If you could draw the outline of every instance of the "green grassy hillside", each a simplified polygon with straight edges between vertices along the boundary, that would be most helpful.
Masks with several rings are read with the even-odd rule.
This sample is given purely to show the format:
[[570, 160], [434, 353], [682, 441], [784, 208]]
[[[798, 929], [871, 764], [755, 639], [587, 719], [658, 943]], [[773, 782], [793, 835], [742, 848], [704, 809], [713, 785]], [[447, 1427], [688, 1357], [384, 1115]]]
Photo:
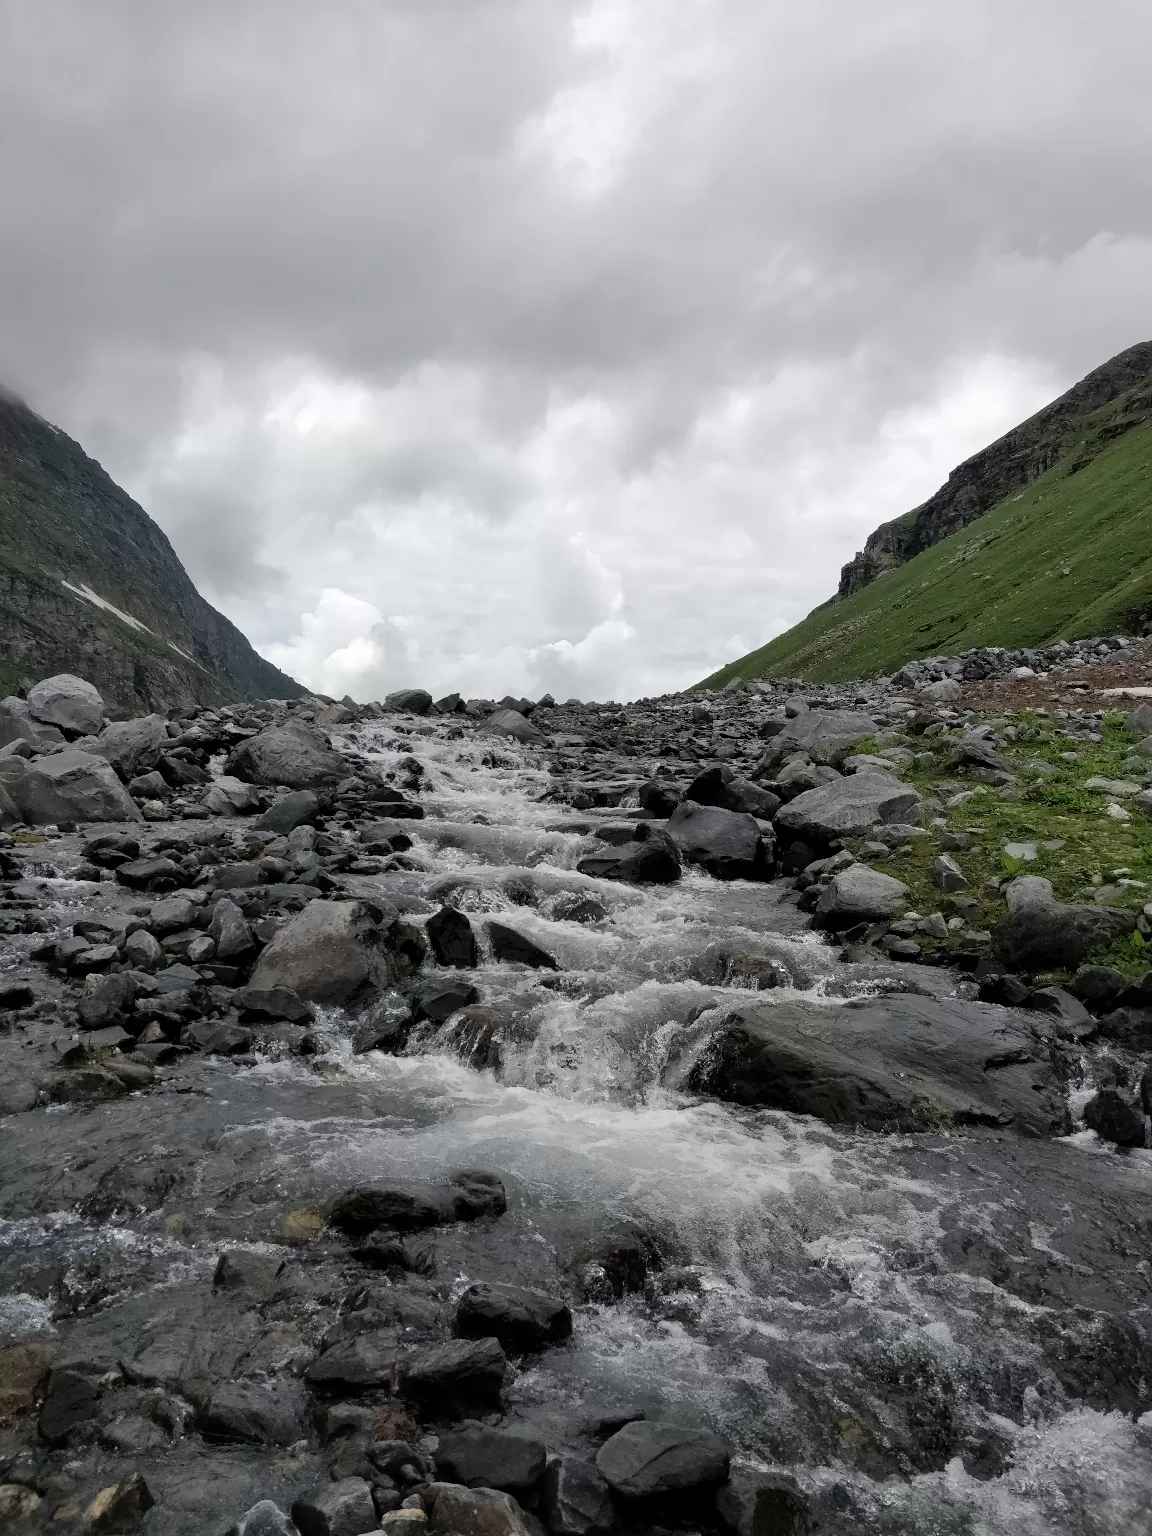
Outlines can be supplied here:
[[1091, 457], [1082, 444], [1025, 489], [1011, 496], [960, 531], [878, 577], [857, 593], [822, 606], [785, 634], [713, 674], [699, 686], [718, 688], [734, 677], [795, 677], [818, 681], [838, 681], [889, 673], [911, 659], [958, 653], [981, 644], [1020, 648], [1091, 635], [1130, 632], [1152, 613], [1152, 420], [1145, 419], [1111, 440], [1104, 429], [1091, 444]]

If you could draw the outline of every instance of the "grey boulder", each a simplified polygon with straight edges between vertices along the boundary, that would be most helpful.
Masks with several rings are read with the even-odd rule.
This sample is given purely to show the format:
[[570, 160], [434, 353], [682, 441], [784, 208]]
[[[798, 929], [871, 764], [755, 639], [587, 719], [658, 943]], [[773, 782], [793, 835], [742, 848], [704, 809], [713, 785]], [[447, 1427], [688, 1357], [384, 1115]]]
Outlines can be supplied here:
[[429, 693], [421, 689], [401, 689], [387, 695], [383, 702], [385, 709], [421, 715], [427, 714], [432, 707], [433, 701]]
[[292, 1517], [301, 1536], [361, 1536], [378, 1528], [370, 1484], [360, 1477], [352, 1477], [321, 1486], [295, 1500], [292, 1506]]
[[785, 1473], [739, 1472], [717, 1491], [715, 1503], [719, 1517], [732, 1536], [808, 1536], [814, 1525], [809, 1507], [794, 1478]]
[[1040, 876], [1023, 876], [1011, 882], [1005, 893], [1009, 914], [993, 934], [997, 955], [1011, 972], [1030, 972], [1054, 968], [1074, 970], [1090, 951], [1100, 948], [1133, 931], [1137, 919], [1134, 912], [1093, 905], [1064, 904], [1056, 901], [1050, 881]]
[[667, 823], [667, 832], [679, 848], [685, 862], [698, 864], [716, 878], [723, 880], [745, 879], [764, 880], [770, 878], [774, 847], [771, 836], [763, 833], [760, 825], [753, 816], [685, 800], [674, 810]]
[[540, 1492], [549, 1530], [556, 1536], [608, 1536], [617, 1521], [608, 1483], [592, 1464], [572, 1457], [556, 1458], [547, 1470]]
[[299, 1536], [298, 1526], [271, 1500], [265, 1498], [244, 1513], [231, 1529], [227, 1536]]
[[622, 845], [618, 855], [592, 855], [581, 860], [577, 866], [578, 872], [591, 877], [635, 884], [670, 884], [680, 879], [682, 873], [680, 851], [673, 837], [663, 831], [651, 829], [647, 823], [639, 822], [630, 842]]
[[304, 1433], [293, 1404], [277, 1389], [244, 1382], [227, 1382], [215, 1386], [199, 1414], [199, 1426], [205, 1438], [284, 1446], [294, 1443]]
[[538, 1520], [505, 1491], [487, 1488], [468, 1488], [448, 1483], [433, 1483], [425, 1494], [425, 1502], [431, 1505], [429, 1525], [433, 1536], [543, 1536], [543, 1529]]
[[455, 1316], [454, 1331], [458, 1337], [476, 1338], [494, 1337], [511, 1350], [532, 1350], [563, 1341], [572, 1334], [572, 1317], [570, 1309], [563, 1301], [533, 1289], [498, 1283], [493, 1284], [477, 1283], [468, 1288], [460, 1298]]
[[106, 758], [70, 748], [28, 762], [16, 756], [0, 760], [0, 787], [19, 811], [21, 818], [30, 824], [58, 824], [62, 822], [108, 822], [141, 820], [141, 813]]
[[262, 952], [248, 983], [257, 990], [288, 988], [307, 1001], [327, 1006], [344, 1006], [364, 993], [381, 991], [410, 976], [419, 964], [424, 943], [417, 931], [398, 921], [387, 922], [372, 904], [358, 901], [334, 901], [315, 899], [280, 930]]
[[270, 727], [239, 744], [226, 759], [225, 772], [247, 782], [287, 786], [291, 789], [306, 789], [337, 783], [347, 776], [347, 761], [332, 749], [323, 733], [303, 722], [293, 722], [286, 725]]
[[827, 1007], [804, 1001], [746, 1007], [731, 1013], [719, 1028], [708, 1052], [692, 1073], [693, 1086], [727, 1101], [810, 1114], [832, 1124], [858, 1124], [872, 1130], [922, 1131], [958, 1127], [1009, 1129], [1031, 1137], [1065, 1134], [1070, 1124], [1066, 1100], [1046, 1043], [1051, 1027], [1013, 1011], [982, 1003], [911, 996], [891, 996]]
[[707, 1488], [723, 1482], [728, 1475], [729, 1449], [725, 1442], [714, 1434], [685, 1426], [641, 1420], [627, 1424], [605, 1442], [596, 1457], [597, 1468], [614, 1492], [627, 1499], [643, 1499]]
[[474, 1341], [455, 1341], [429, 1349], [407, 1360], [400, 1371], [400, 1390], [402, 1395], [437, 1404], [471, 1403], [491, 1405], [498, 1404], [507, 1366], [505, 1354], [497, 1340], [491, 1338]]
[[920, 797], [915, 788], [882, 774], [858, 773], [804, 792], [780, 809], [773, 820], [778, 834], [785, 832], [814, 846], [824, 846], [832, 841], [862, 834], [878, 823], [907, 822], [920, 804]]
[[783, 729], [772, 739], [766, 755], [766, 761], [778, 761], [800, 750], [806, 751], [814, 763], [834, 764], [858, 742], [874, 735], [877, 728], [875, 720], [863, 712], [844, 710], [817, 710], [807, 709], [788, 720]]
[[466, 1423], [460, 1431], [440, 1435], [435, 1457], [437, 1473], [442, 1480], [467, 1486], [493, 1488], [515, 1493], [532, 1491], [540, 1482], [546, 1469], [547, 1451], [543, 1443], [521, 1435], [475, 1423]]
[[260, 797], [254, 786], [232, 775], [221, 775], [207, 788], [201, 804], [212, 814], [227, 817], [254, 812], [260, 808]]
[[831, 931], [847, 929], [862, 921], [872, 922], [894, 916], [907, 906], [908, 887], [896, 879], [857, 862], [835, 875], [817, 901], [814, 926]]
[[277, 801], [257, 819], [254, 825], [257, 830], [268, 831], [287, 836], [299, 826], [314, 823], [319, 813], [319, 801], [311, 790], [305, 789], [288, 794]]
[[124, 783], [155, 768], [162, 754], [168, 747], [169, 739], [165, 717], [157, 713], [126, 721], [114, 722], [106, 727], [92, 746], [91, 751], [107, 759]]
[[28, 692], [27, 703], [32, 718], [76, 735], [98, 735], [103, 728], [104, 704], [100, 694], [92, 684], [72, 674], [60, 674], [39, 682]]
[[505, 709], [493, 713], [479, 729], [481, 734], [513, 739], [525, 744], [539, 744], [545, 741], [546, 737], [532, 725], [526, 717], [517, 710]]

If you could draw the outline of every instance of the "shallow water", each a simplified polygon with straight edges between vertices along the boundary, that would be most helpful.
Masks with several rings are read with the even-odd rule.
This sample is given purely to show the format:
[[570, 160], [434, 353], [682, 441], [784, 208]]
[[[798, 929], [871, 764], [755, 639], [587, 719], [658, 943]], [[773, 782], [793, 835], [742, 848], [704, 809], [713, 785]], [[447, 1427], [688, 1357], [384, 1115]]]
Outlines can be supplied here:
[[[688, 1070], [724, 1010], [750, 993], [694, 979], [713, 946], [773, 955], [788, 982], [760, 999], [835, 997], [917, 984], [945, 995], [960, 983], [939, 972], [842, 966], [803, 922], [782, 885], [722, 884], [694, 872], [673, 888], [637, 889], [580, 877], [574, 866], [599, 843], [579, 831], [554, 830], [573, 817], [543, 798], [552, 780], [537, 756], [510, 744], [488, 753], [439, 726], [400, 738], [392, 726], [358, 730], [353, 743], [385, 768], [414, 754], [428, 775], [428, 821], [404, 824], [426, 869], [355, 880], [357, 890], [398, 901], [418, 920], [448, 892], [480, 929], [487, 914], [514, 925], [558, 958], [555, 976], [486, 961], [474, 977], [484, 1002], [513, 1001], [531, 1017], [533, 1039], [504, 1045], [499, 1073], [473, 1071], [450, 1048], [451, 1027], [422, 1026], [402, 1056], [352, 1054], [353, 1022], [334, 1012], [322, 1021], [328, 1050], [319, 1060], [264, 1061], [252, 1068], [200, 1057], [188, 1063], [189, 1097], [139, 1099], [128, 1145], [121, 1106], [39, 1115], [24, 1125], [0, 1247], [5, 1263], [51, 1236], [82, 1282], [86, 1253], [115, 1250], [126, 1280], [97, 1299], [110, 1340], [125, 1337], [210, 1269], [222, 1241], [275, 1241], [279, 1214], [371, 1177], [436, 1178], [462, 1164], [498, 1170], [509, 1188], [506, 1218], [437, 1236], [439, 1273], [456, 1294], [474, 1279], [504, 1278], [569, 1290], [574, 1272], [614, 1232], [642, 1233], [660, 1256], [644, 1293], [579, 1307], [573, 1341], [514, 1377], [505, 1395], [509, 1414], [571, 1444], [599, 1409], [621, 1404], [710, 1424], [753, 1466], [788, 1466], [811, 1495], [828, 1530], [1022, 1536], [1056, 1531], [1111, 1536], [1152, 1529], [1152, 1418], [1137, 1424], [1138, 1392], [1094, 1385], [1101, 1352], [1123, 1357], [1152, 1319], [1147, 1254], [1118, 1252], [1108, 1241], [1108, 1209], [1152, 1208], [1152, 1153], [1109, 1154], [1084, 1135], [1062, 1143], [855, 1134], [798, 1116], [730, 1107], [684, 1091]], [[60, 1213], [110, 1160], [148, 1154], [193, 1170], [160, 1215], [96, 1228], [46, 1209], [42, 1191], [65, 1125], [74, 1128], [73, 1154], [55, 1172]], [[572, 890], [597, 895], [610, 917], [593, 927], [554, 919], [555, 898]], [[37, 1299], [19, 1292], [0, 1301], [35, 1326]]]

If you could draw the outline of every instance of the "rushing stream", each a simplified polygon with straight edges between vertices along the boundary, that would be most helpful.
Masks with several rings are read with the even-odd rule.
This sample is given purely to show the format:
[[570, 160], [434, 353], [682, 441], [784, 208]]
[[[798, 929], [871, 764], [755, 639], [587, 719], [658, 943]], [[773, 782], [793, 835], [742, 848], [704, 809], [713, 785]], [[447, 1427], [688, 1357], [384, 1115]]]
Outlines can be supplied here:
[[[165, 1335], [195, 1321], [186, 1299], [211, 1271], [222, 1242], [273, 1243], [284, 1211], [321, 1205], [336, 1189], [384, 1175], [431, 1180], [460, 1165], [496, 1170], [509, 1190], [506, 1217], [435, 1234], [437, 1281], [456, 1295], [475, 1278], [511, 1280], [579, 1297], [573, 1338], [509, 1379], [506, 1414], [561, 1447], [622, 1408], [709, 1424], [746, 1464], [791, 1470], [828, 1531], [1119, 1536], [1152, 1529], [1152, 1419], [1133, 1419], [1134, 1319], [1109, 1270], [1138, 1262], [1110, 1248], [1102, 1193], [1121, 1203], [1152, 1185], [1152, 1153], [1105, 1154], [1087, 1133], [1063, 1141], [862, 1135], [783, 1113], [730, 1107], [684, 1087], [717, 1017], [749, 990], [717, 984], [717, 953], [743, 950], [774, 956], [781, 981], [769, 997], [831, 998], [910, 986], [949, 996], [963, 983], [939, 970], [840, 965], [790, 901], [785, 884], [721, 883], [695, 870], [671, 887], [642, 888], [586, 878], [575, 865], [597, 846], [585, 828], [628, 811], [574, 813], [541, 798], [551, 783], [543, 760], [511, 742], [490, 750], [442, 723], [358, 728], [353, 743], [384, 769], [413, 754], [424, 767], [426, 820], [410, 823], [409, 868], [348, 882], [420, 919], [449, 895], [460, 911], [507, 920], [557, 958], [554, 974], [485, 961], [469, 977], [496, 1014], [487, 1070], [467, 1060], [453, 1023], [418, 1025], [401, 1055], [353, 1052], [356, 1022], [333, 1010], [322, 1017], [323, 1055], [268, 1057], [247, 1068], [213, 1056], [187, 1059], [184, 1097], [142, 1096], [127, 1131], [121, 1106], [58, 1110], [5, 1133], [10, 1219], [0, 1227], [4, 1276], [42, 1250], [66, 1256], [72, 1286], [92, 1285], [84, 1348], [116, 1355], [147, 1326]], [[184, 1180], [152, 1213], [94, 1226], [67, 1212], [89, 1165], [110, 1158], [176, 1167]], [[646, 1272], [618, 1299], [605, 1280], [605, 1252], [638, 1252]], [[581, 923], [554, 915], [573, 894], [597, 898], [607, 918]], [[323, 1320], [328, 1297], [316, 1295], [284, 1331], [283, 1349], [303, 1348], [308, 1308]], [[45, 1303], [9, 1285], [0, 1307], [32, 1314]], [[250, 1453], [217, 1451], [210, 1476], [223, 1478]], [[63, 1121], [75, 1127], [67, 1157], [58, 1155]]]

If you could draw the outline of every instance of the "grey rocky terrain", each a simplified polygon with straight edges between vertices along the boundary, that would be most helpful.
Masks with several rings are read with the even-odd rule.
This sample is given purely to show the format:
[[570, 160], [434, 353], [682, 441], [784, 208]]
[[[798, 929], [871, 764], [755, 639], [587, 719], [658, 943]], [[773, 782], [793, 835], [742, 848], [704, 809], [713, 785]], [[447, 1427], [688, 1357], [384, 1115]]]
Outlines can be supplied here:
[[[1112, 935], [1143, 931], [1128, 908], [1055, 899], [1050, 881], [1025, 871], [1003, 880], [996, 931], [971, 931], [962, 906], [913, 919], [892, 856], [940, 832], [939, 806], [915, 783], [902, 729], [955, 739], [962, 772], [998, 773], [995, 740], [952, 709], [959, 670], [938, 660], [919, 675], [825, 688], [758, 687], [615, 704], [433, 699], [414, 688], [371, 706], [302, 697], [110, 721], [91, 683], [59, 675], [0, 705], [0, 1524], [24, 1530], [327, 1536], [428, 1528], [439, 1536], [585, 1536], [681, 1530], [736, 1533], [1118, 1533], [1152, 1529], [1152, 981], [1078, 961]], [[960, 847], [932, 865], [941, 898], [964, 884]]]

